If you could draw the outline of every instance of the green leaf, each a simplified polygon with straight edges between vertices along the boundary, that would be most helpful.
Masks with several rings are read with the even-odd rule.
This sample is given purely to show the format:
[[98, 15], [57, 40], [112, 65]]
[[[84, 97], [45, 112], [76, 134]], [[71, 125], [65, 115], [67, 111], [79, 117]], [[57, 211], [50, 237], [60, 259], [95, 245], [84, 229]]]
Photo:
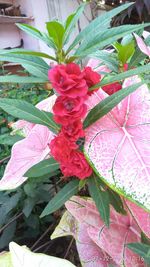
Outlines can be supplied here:
[[145, 244], [150, 246], [150, 238], [149, 238], [144, 234], [146, 233], [141, 232], [141, 242]]
[[11, 212], [14, 208], [16, 208], [17, 205], [21, 197], [21, 194], [19, 193], [17, 193], [13, 195], [3, 202], [0, 207], [0, 223], [1, 227], [4, 223], [6, 223], [7, 214]]
[[66, 44], [68, 40], [76, 25], [78, 21], [78, 20], [82, 14], [84, 10], [85, 6], [85, 4], [81, 4], [75, 13], [68, 17], [67, 22], [66, 20], [65, 34], [64, 32], [63, 44]]
[[56, 162], [53, 158], [49, 158], [49, 159], [44, 160], [35, 165], [28, 170], [24, 175], [26, 177], [30, 177], [34, 178], [35, 177], [39, 177], [55, 171], [59, 169], [59, 165], [58, 162]]
[[42, 217], [41, 218], [50, 214], [54, 212], [63, 206], [64, 203], [74, 195], [78, 192], [79, 180], [72, 180], [62, 188], [48, 204], [43, 211], [40, 217]]
[[72, 13], [72, 14], [68, 16], [65, 22], [64, 28], [65, 26], [65, 31], [66, 31], [73, 19], [76, 13]]
[[83, 179], [85, 180], [80, 180], [79, 183], [79, 191], [83, 188], [84, 188], [87, 183], [87, 179]]
[[50, 37], [52, 38], [57, 48], [60, 49], [62, 48], [63, 38], [65, 30], [62, 24], [57, 21], [53, 21], [46, 23], [48, 32]]
[[117, 92], [112, 95], [109, 96], [96, 105], [95, 107], [90, 110], [92, 111], [90, 111], [85, 119], [84, 124], [84, 128], [86, 128], [101, 118], [105, 115], [110, 111], [126, 97], [133, 92], [143, 84], [143, 82], [142, 82], [135, 84], [131, 86], [124, 88], [121, 90]]
[[68, 54], [81, 40], [86, 40], [90, 34], [90, 38], [93, 39], [98, 33], [100, 36], [101, 31], [108, 28], [110, 25], [111, 19], [118, 14], [132, 5], [134, 3], [128, 3], [130, 4], [126, 4], [119, 6], [121, 7], [116, 8], [111, 11], [107, 12], [93, 20], [87, 27], [80, 32], [73, 42], [69, 47], [67, 51]]
[[[8, 54], [6, 53], [13, 54], [19, 54], [17, 55], [21, 54], [19, 55], [23, 54], [26, 55], [30, 55], [34, 56], [39, 57], [50, 59], [55, 61], [57, 60], [53, 57], [47, 54], [42, 52], [38, 52], [29, 50], [21, 49], [15, 49], [7, 50], [7, 49], [2, 53], [4, 54]], [[0, 49], [0, 53], [1, 55], [1, 51]]]
[[23, 211], [24, 215], [28, 218], [30, 215], [36, 203], [36, 199], [32, 198], [28, 197], [30, 198], [25, 199], [24, 204]]
[[106, 29], [100, 32], [102, 33], [98, 34], [98, 32], [94, 38], [91, 38], [90, 34], [88, 32], [88, 39], [87, 39], [84, 41], [82, 43], [77, 49], [74, 55], [74, 56], [83, 57], [87, 56], [96, 51], [99, 49], [102, 49], [107, 46], [121, 38], [125, 36], [142, 28], [147, 27], [150, 25], [150, 23], [145, 23], [147, 24], [129, 25], [124, 25], [117, 27], [112, 28], [107, 30]]
[[89, 56], [92, 58], [100, 59], [103, 63], [104, 62], [105, 65], [111, 70], [118, 73], [119, 65], [118, 59], [117, 58], [115, 54], [107, 52], [108, 51], [100, 50], [102, 51], [97, 51], [91, 55]]
[[150, 71], [150, 64], [146, 64], [148, 65], [141, 66], [137, 68], [130, 70], [129, 70], [125, 72], [113, 75], [109, 75], [103, 79], [100, 83], [96, 85], [91, 88], [90, 89], [90, 90], [96, 88], [101, 87], [105, 85], [110, 84], [115, 82], [124, 80], [129, 77], [145, 73]]
[[127, 247], [133, 251], [135, 253], [139, 255], [144, 258], [145, 262], [150, 263], [150, 245], [148, 245], [141, 243], [129, 243], [131, 244], [127, 244]]
[[0, 135], [0, 144], [4, 145], [8, 145], [12, 146], [13, 145], [17, 142], [23, 139], [21, 136], [17, 135], [3, 134], [4, 135]]
[[49, 66], [42, 58], [39, 58], [35, 56], [28, 54], [11, 53], [7, 52], [6, 54], [2, 53], [2, 56], [0, 53], [0, 60], [2, 61], [6, 61], [20, 63], [27, 71], [35, 76], [40, 77], [40, 79], [44, 79], [46, 82], [48, 79], [48, 71], [50, 67]]
[[114, 46], [116, 49], [118, 53], [118, 57], [119, 61], [123, 64], [127, 63], [127, 62], [133, 54], [135, 50], [135, 42], [132, 40], [131, 42], [125, 45], [123, 45], [117, 42], [114, 45]]
[[32, 76], [27, 76], [27, 77], [15, 75], [7, 75], [3, 76], [0, 76], [0, 83], [14, 83], [23, 84], [28, 83], [26, 84], [33, 83], [44, 83], [48, 81], [48, 77], [47, 79], [43, 78], [40, 78]]
[[102, 191], [100, 187], [100, 185], [98, 181], [99, 178], [96, 177], [94, 173], [94, 175], [88, 179], [88, 185], [89, 191], [91, 196], [95, 202], [97, 208], [99, 212], [101, 217], [107, 226], [109, 226], [110, 211], [109, 202], [109, 196], [107, 191]]
[[129, 63], [129, 68], [131, 68], [139, 65], [147, 56], [141, 52], [141, 50], [137, 47], [134, 54], [133, 55], [130, 62]]
[[19, 28], [31, 36], [37, 39], [42, 41], [48, 45], [48, 46], [54, 48], [55, 50], [55, 45], [52, 39], [51, 39], [47, 37], [37, 29], [34, 27], [27, 24], [16, 23], [17, 27]]
[[20, 63], [21, 65], [26, 64], [30, 64], [30, 65], [35, 67], [38, 68], [43, 69], [43, 73], [47, 73], [50, 67], [49, 66], [42, 58], [39, 58], [31, 55], [17, 54], [9, 53], [4, 54], [0, 55], [0, 61], [7, 61], [16, 63]]
[[47, 79], [48, 75], [48, 71], [47, 70], [43, 72], [43, 67], [40, 68], [39, 66], [39, 68], [35, 67], [30, 64], [22, 64], [22, 67], [28, 72], [33, 75], [37, 77], [42, 77], [40, 78], [47, 80], [48, 78]]
[[122, 37], [121, 43], [123, 46], [129, 44], [132, 40], [133, 42], [133, 36], [134, 35], [130, 34], [128, 35], [123, 38]]
[[3, 232], [0, 238], [0, 249], [3, 249], [8, 246], [9, 242], [12, 241], [12, 240], [14, 237], [16, 229], [16, 225], [17, 225], [16, 221], [15, 221], [11, 223]]
[[21, 119], [37, 124], [45, 125], [46, 126], [52, 131], [55, 133], [59, 130], [59, 126], [53, 121], [53, 114], [49, 112], [42, 111], [37, 108], [31, 104], [25, 101], [21, 100], [12, 99], [4, 98], [0, 98], [0, 108], [1, 108], [6, 112], [17, 118]]
[[110, 203], [118, 213], [120, 213], [124, 215], [126, 215], [126, 212], [124, 208], [123, 203], [120, 196], [115, 192], [113, 190], [109, 189], [110, 190], [106, 190], [108, 191]]

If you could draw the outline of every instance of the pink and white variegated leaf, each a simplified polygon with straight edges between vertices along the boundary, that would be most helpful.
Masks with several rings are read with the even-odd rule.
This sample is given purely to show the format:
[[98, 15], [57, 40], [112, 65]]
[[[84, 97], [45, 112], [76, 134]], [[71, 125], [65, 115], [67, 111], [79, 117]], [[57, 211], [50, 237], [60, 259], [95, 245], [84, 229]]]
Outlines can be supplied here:
[[[78, 228], [83, 230], [80, 233], [81, 236], [79, 241], [83, 240], [83, 243], [86, 244], [87, 236], [100, 250], [103, 255], [101, 258], [101, 263], [93, 265], [92, 260], [87, 267], [100, 267], [107, 266], [107, 264], [111, 264], [116, 267], [116, 266], [133, 267], [146, 267], [146, 265], [138, 255], [136, 255], [126, 247], [126, 244], [132, 242], [140, 242], [140, 238], [141, 230], [134, 219], [128, 211], [126, 216], [122, 215], [118, 213], [112, 208], [110, 214], [110, 226], [108, 229], [101, 219], [98, 211], [92, 199], [83, 199], [80, 197], [74, 197], [66, 203], [67, 210], [70, 212], [78, 224]], [[78, 250], [80, 258], [82, 254], [82, 251], [79, 246]], [[76, 241], [77, 240], [78, 236], [75, 236]], [[84, 226], [84, 228], [81, 227]], [[77, 245], [78, 248], [78, 242]]]
[[[150, 160], [150, 94], [147, 86], [143, 85], [117, 105], [113, 110], [86, 129], [85, 154], [98, 175], [102, 177], [107, 184], [116, 191], [150, 211]], [[92, 95], [87, 102], [88, 108], [92, 108], [107, 96], [101, 89]], [[124, 81], [123, 88], [124, 88], [140, 81], [139, 77], [135, 76]]]
[[27, 171], [29, 169], [34, 165], [46, 158], [48, 155], [49, 157], [50, 150], [48, 145], [54, 136], [54, 134], [46, 127], [41, 125], [37, 125], [32, 128], [32, 129], [26, 138], [18, 142], [14, 145], [12, 149], [11, 158], [8, 163], [5, 170], [4, 175], [0, 181], [0, 190], [5, 190], [14, 189], [21, 185], [27, 178], [28, 177], [24, 177], [24, 175]]
[[137, 223], [146, 236], [150, 239], [150, 213], [143, 210], [142, 208], [127, 200], [125, 202], [129, 210], [129, 211], [134, 218]]
[[52, 109], [57, 97], [55, 94], [43, 100], [36, 105], [37, 108], [41, 110], [47, 111], [48, 112], [52, 112]]
[[[111, 70], [105, 65], [100, 65], [102, 62], [100, 60], [96, 59], [90, 59], [88, 62], [87, 66], [91, 67], [93, 70], [102, 73], [100, 72], [107, 73], [111, 72]], [[101, 78], [105, 77], [104, 76], [104, 74], [101, 74]]]
[[150, 47], [146, 45], [142, 38], [140, 37], [136, 34], [134, 34], [135, 38], [136, 38], [137, 44], [140, 50], [145, 54], [150, 57]]
[[[36, 124], [32, 123], [22, 120], [18, 120], [17, 122], [13, 123], [12, 128], [13, 128], [13, 132], [14, 134], [19, 132], [19, 133], [25, 137], [29, 134], [31, 130], [34, 126]], [[56, 99], [56, 95], [55, 94], [43, 100], [36, 105], [37, 108], [41, 110], [47, 111], [48, 112], [52, 112], [52, 108], [54, 104]]]
[[113, 264], [114, 267], [120, 267], [116, 265], [115, 266], [113, 260], [103, 251], [97, 246], [89, 236], [87, 230], [87, 224], [83, 222], [83, 223], [78, 222], [71, 214], [69, 211], [66, 211], [62, 217], [60, 223], [59, 223], [51, 237], [51, 239], [53, 239], [64, 236], [71, 235], [75, 238], [76, 242], [76, 244], [80, 259], [83, 267], [99, 267], [97, 266], [109, 267], [109, 264]]

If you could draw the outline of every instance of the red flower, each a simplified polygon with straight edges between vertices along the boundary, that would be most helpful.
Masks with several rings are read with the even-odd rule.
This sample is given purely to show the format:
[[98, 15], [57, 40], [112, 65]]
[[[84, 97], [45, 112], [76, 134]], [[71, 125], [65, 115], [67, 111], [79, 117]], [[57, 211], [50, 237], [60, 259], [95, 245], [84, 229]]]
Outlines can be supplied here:
[[54, 120], [58, 123], [62, 125], [65, 125], [72, 124], [74, 121], [79, 120], [84, 117], [87, 111], [87, 107], [86, 106], [83, 102], [84, 102], [83, 98], [79, 97], [75, 98], [71, 98], [64, 96], [59, 96], [56, 100], [56, 101], [53, 107], [54, 116]]
[[78, 65], [74, 63], [69, 63], [71, 64], [63, 65], [58, 65], [55, 67], [49, 70], [48, 76], [51, 83], [54, 88], [60, 95], [67, 96], [73, 98], [86, 96], [87, 94], [88, 88], [86, 82], [83, 78], [83, 74], [82, 74], [80, 69]]
[[62, 131], [65, 137], [71, 141], [71, 142], [75, 142], [76, 141], [80, 138], [85, 136], [85, 133], [83, 129], [83, 125], [80, 120], [76, 120], [78, 121], [75, 121], [72, 123], [62, 127]]
[[[93, 71], [91, 67], [85, 67], [83, 71], [84, 77], [84, 78], [86, 81], [88, 88], [89, 88], [95, 85], [100, 82], [101, 76], [101, 75], [94, 71]], [[91, 92], [88, 92], [88, 94], [91, 94]]]
[[122, 85], [118, 82], [117, 82], [110, 84], [102, 87], [103, 90], [109, 95], [111, 95], [118, 91], [122, 89]]
[[65, 163], [66, 162], [70, 159], [70, 155], [72, 151], [72, 150], [77, 148], [77, 145], [69, 142], [70, 141], [66, 139], [62, 133], [59, 134], [59, 135], [54, 138], [51, 142], [49, 146], [51, 151], [51, 155], [53, 156], [56, 161]]
[[62, 173], [67, 177], [71, 176], [75, 176], [82, 180], [90, 176], [91, 175], [93, 170], [92, 169], [86, 160], [84, 154], [82, 152], [78, 151], [72, 151], [70, 155], [70, 160], [66, 163], [68, 164], [62, 164], [61, 167]]

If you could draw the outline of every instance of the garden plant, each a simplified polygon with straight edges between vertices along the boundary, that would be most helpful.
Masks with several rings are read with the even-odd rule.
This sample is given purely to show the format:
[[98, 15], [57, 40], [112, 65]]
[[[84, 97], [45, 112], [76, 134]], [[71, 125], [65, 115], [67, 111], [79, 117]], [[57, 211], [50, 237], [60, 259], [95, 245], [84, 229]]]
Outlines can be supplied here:
[[[127, 3], [120, 6], [98, 17], [73, 38], [73, 33], [86, 5], [82, 4], [75, 13], [70, 15], [63, 24], [57, 20], [46, 23], [47, 33], [43, 33], [31, 26], [24, 24], [18, 24], [19, 28], [34, 37], [44, 42], [55, 51], [53, 55], [21, 49], [0, 50], [0, 61], [7, 61], [20, 63], [29, 74], [28, 76], [6, 75], [0, 76], [0, 83], [44, 84], [49, 83], [52, 92], [51, 96], [42, 100], [35, 106], [24, 100], [0, 97], [0, 108], [12, 116], [18, 119], [12, 126], [16, 138], [22, 138], [12, 146], [11, 156], [0, 182], [0, 190], [10, 192], [22, 187], [28, 180], [54, 178], [57, 173], [61, 173], [64, 184], [54, 197], [50, 196], [48, 203], [40, 214], [40, 218], [44, 218], [57, 211], [65, 204], [65, 209], [60, 222], [53, 233], [51, 239], [70, 235], [74, 237], [82, 267], [117, 267], [121, 266], [130, 267], [142, 267], [150, 265], [150, 136], [150, 97], [149, 86], [150, 64], [150, 37], [143, 38], [144, 28], [150, 26], [150, 23], [131, 25], [124, 25], [111, 28], [111, 22], [113, 17], [130, 7], [133, 3]], [[34, 254], [26, 248], [10, 242], [10, 253], [3, 253], [0, 258], [2, 264], [18, 267], [22, 260], [22, 266], [31, 266], [31, 262], [36, 266], [75, 266], [66, 261], [44, 255]], [[51, 60], [52, 64], [48, 65], [44, 58]], [[38, 189], [38, 185], [30, 191]], [[10, 134], [10, 140], [15, 137]], [[29, 200], [28, 206], [32, 205]]]

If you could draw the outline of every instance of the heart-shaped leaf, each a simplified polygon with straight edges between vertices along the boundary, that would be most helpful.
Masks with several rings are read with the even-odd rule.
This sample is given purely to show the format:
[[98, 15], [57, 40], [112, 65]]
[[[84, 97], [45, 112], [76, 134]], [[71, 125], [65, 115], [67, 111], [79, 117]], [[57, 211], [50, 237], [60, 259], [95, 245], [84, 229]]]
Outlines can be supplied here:
[[3, 267], [14, 267], [12, 265], [11, 256], [9, 252], [3, 252], [5, 253], [0, 253], [0, 266]]
[[17, 188], [20, 185], [28, 178], [24, 176], [24, 175], [27, 170], [42, 160], [45, 159], [50, 152], [49, 146], [48, 145], [53, 137], [53, 134], [49, 130], [47, 127], [41, 125], [37, 125], [32, 128], [32, 129], [28, 136], [24, 139], [18, 142], [13, 146], [12, 151], [11, 158], [5, 170], [4, 176], [3, 177], [0, 181], [0, 190], [5, 190]]
[[[133, 218], [127, 210], [127, 216], [117, 213], [112, 207], [110, 214], [110, 227], [108, 228], [105, 226], [94, 203], [92, 199], [87, 199], [79, 197], [74, 197], [68, 201], [67, 200], [66, 206], [68, 210], [71, 214], [75, 220], [72, 220], [72, 224], [69, 220], [66, 220], [66, 225], [70, 224], [70, 230], [75, 237], [80, 258], [81, 258], [81, 262], [84, 262], [83, 266], [89, 267], [98, 266], [103, 266], [101, 267], [109, 266], [111, 263], [114, 267], [119, 266], [131, 267], [135, 266], [138, 267], [142, 267], [146, 266], [146, 265], [139, 256], [135, 254], [127, 248], [126, 244], [136, 242], [140, 242], [140, 229]], [[90, 254], [88, 247], [93, 240], [93, 249], [92, 253], [94, 256], [94, 249], [95, 251], [95, 261], [90, 261]], [[96, 261], [97, 251], [102, 252], [100, 260], [101, 260], [101, 265], [100, 262], [96, 266]], [[64, 228], [68, 230], [66, 226], [61, 227], [56, 229], [58, 236], [62, 231], [62, 235]], [[141, 211], [141, 215], [142, 217], [146, 211]], [[136, 210], [136, 206], [134, 203], [135, 208]]]
[[143, 53], [150, 57], [150, 46], [148, 46], [144, 43], [143, 39], [136, 34], [133, 35], [135, 36], [138, 46]]
[[[127, 97], [121, 102], [110, 112], [102, 118], [93, 124], [87, 129], [86, 134], [85, 153], [89, 161], [99, 176], [103, 177], [104, 181], [112, 188], [121, 194], [149, 210], [150, 210], [150, 167], [149, 163], [150, 151], [150, 94], [146, 85], [143, 85], [133, 93]], [[107, 96], [102, 90], [100, 90], [88, 99], [89, 110], [90, 109], [97, 104]], [[135, 76], [126, 80], [123, 86], [124, 88], [140, 81], [138, 77]]]
[[134, 218], [137, 223], [146, 236], [150, 239], [150, 214], [149, 212], [145, 212], [142, 208], [137, 206], [133, 203], [127, 200], [126, 199], [126, 203], [129, 210], [131, 214]]
[[72, 216], [70, 212], [66, 211], [62, 217], [60, 222], [53, 233], [50, 239], [54, 239], [59, 237], [63, 237], [68, 235], [72, 235], [75, 238], [78, 252], [83, 267], [91, 267], [96, 266], [94, 267], [100, 266], [105, 267], [109, 267], [109, 263], [110, 265], [112, 262], [114, 267], [119, 267], [117, 264], [116, 266], [110, 256], [103, 251], [92, 241], [88, 234], [88, 230], [87, 225], [86, 223], [80, 223]]
[[42, 267], [54, 267], [52, 266], [58, 267], [62, 267], [60, 266], [67, 267], [75, 267], [72, 263], [66, 260], [50, 256], [42, 254], [36, 253], [31, 252], [26, 246], [20, 246], [17, 244], [13, 242], [11, 242], [9, 246], [10, 250], [10, 252], [8, 252], [0, 254], [0, 266], [3, 267], [25, 267], [29, 266]]

